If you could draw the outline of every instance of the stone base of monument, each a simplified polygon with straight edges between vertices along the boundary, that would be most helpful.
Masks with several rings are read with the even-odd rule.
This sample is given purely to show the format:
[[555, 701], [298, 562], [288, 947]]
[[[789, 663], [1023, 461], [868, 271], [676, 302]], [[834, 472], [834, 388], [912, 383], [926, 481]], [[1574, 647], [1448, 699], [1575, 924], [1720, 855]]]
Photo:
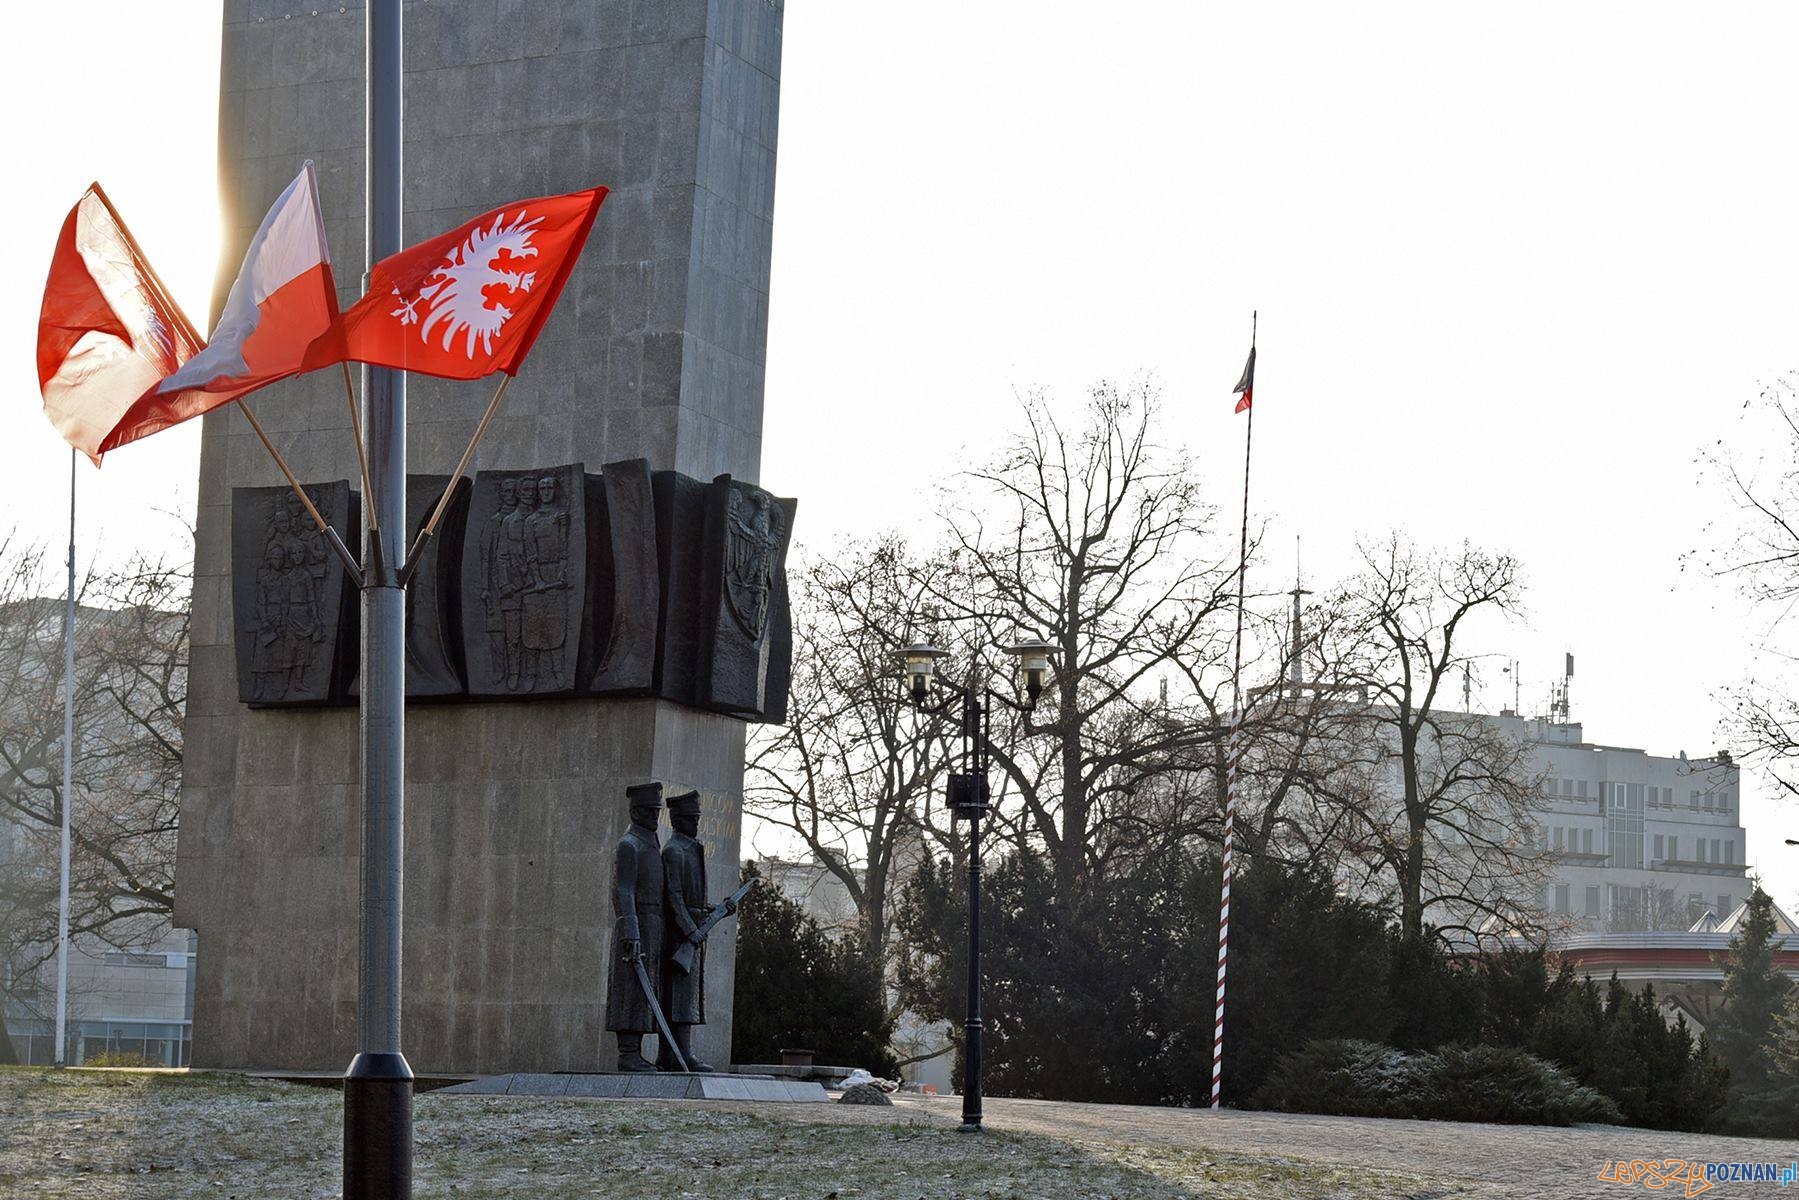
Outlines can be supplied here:
[[830, 1099], [820, 1083], [735, 1074], [625, 1073], [594, 1074], [572, 1073], [511, 1073], [484, 1077], [442, 1089], [440, 1095], [495, 1095], [557, 1097], [594, 1099], [687, 1100], [822, 1103]]

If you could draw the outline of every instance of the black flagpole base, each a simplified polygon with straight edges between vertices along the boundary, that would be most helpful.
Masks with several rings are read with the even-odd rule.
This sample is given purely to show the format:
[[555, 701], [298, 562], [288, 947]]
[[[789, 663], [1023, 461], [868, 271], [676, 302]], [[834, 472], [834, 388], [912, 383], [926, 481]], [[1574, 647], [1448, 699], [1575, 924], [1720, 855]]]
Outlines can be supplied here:
[[344, 1200], [403, 1200], [411, 1196], [413, 1157], [412, 1114], [413, 1074], [402, 1053], [358, 1053], [344, 1076]]

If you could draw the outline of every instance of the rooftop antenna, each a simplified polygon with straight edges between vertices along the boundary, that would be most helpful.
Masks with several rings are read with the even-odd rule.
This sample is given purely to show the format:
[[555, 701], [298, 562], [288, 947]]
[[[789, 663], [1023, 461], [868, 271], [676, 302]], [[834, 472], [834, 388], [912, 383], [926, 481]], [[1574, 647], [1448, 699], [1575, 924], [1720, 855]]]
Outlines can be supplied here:
[[1472, 712], [1471, 699], [1471, 664], [1463, 663], [1463, 685], [1462, 689], [1463, 709], [1465, 713]]
[[1508, 661], [1509, 665], [1503, 669], [1502, 673], [1509, 675], [1514, 685], [1514, 704], [1507, 715], [1521, 716], [1521, 675], [1519, 669], [1518, 662], [1515, 658]]
[[1296, 697], [1300, 694], [1304, 684], [1302, 621], [1302, 597], [1312, 593], [1303, 587], [1300, 565], [1300, 536], [1295, 534], [1295, 586], [1290, 593], [1293, 601], [1291, 635], [1291, 659], [1289, 667], [1289, 682]]
[[1569, 697], [1571, 681], [1574, 675], [1574, 657], [1571, 652], [1565, 652], [1565, 670], [1559, 698], [1559, 713], [1561, 720], [1565, 723], [1571, 720], [1570, 698]]

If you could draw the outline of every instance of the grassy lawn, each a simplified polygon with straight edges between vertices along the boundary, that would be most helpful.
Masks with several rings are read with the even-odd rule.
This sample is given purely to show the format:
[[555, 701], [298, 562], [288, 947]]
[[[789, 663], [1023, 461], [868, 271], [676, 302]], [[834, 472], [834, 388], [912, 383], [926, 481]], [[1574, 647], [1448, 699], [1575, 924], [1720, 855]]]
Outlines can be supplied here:
[[[1039, 1135], [958, 1133], [954, 1101], [910, 1103], [891, 1108], [542, 1100], [424, 1095], [415, 1102], [419, 1197], [811, 1198], [815, 1200], [939, 1197], [1383, 1197], [1444, 1194], [1453, 1190], [1412, 1178], [1337, 1170], [1285, 1160]], [[218, 1075], [75, 1072], [0, 1068], [0, 1198], [301, 1198], [339, 1195], [340, 1096], [332, 1091]]]

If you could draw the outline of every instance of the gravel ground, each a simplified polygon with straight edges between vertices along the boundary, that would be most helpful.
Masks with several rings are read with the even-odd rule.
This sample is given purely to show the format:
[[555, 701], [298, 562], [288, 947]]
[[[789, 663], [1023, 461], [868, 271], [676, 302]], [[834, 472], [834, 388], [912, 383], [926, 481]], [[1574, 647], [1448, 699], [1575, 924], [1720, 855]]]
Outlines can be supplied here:
[[[426, 1094], [416, 1101], [417, 1197], [809, 1198], [813, 1200], [979, 1198], [1298, 1197], [1627, 1196], [1639, 1188], [1595, 1182], [1606, 1155], [1776, 1158], [1776, 1144], [1613, 1130], [1553, 1130], [1170, 1110], [989, 1100], [987, 1136], [959, 1134], [956, 1101], [902, 1099], [894, 1108], [559, 1100]], [[338, 1195], [340, 1099], [331, 1091], [230, 1076], [0, 1069], [0, 1198], [326, 1198]], [[1718, 1198], [1767, 1194], [1749, 1185], [1721, 1185], [1709, 1194]]]
[[[1409, 1193], [1495, 1197], [1670, 1197], [1688, 1194], [1684, 1183], [1650, 1187], [1655, 1180], [1640, 1173], [1635, 1185], [1600, 1181], [1599, 1176], [1610, 1162], [1793, 1162], [1799, 1159], [1799, 1145], [1768, 1139], [1731, 1138], [1607, 1126], [1563, 1128], [1370, 1119], [1225, 1110], [1221, 1112], [990, 1099], [985, 1104], [987, 1124], [1010, 1132], [1050, 1134], [1076, 1146], [1094, 1143], [1131, 1146], [1141, 1153], [1206, 1146], [1225, 1154], [1278, 1156], [1300, 1163], [1376, 1172], [1410, 1172], [1427, 1179], [1454, 1179], [1462, 1191]], [[1720, 1182], [1702, 1193], [1715, 1200], [1768, 1196], [1799, 1200], [1799, 1187], [1765, 1183]]]

